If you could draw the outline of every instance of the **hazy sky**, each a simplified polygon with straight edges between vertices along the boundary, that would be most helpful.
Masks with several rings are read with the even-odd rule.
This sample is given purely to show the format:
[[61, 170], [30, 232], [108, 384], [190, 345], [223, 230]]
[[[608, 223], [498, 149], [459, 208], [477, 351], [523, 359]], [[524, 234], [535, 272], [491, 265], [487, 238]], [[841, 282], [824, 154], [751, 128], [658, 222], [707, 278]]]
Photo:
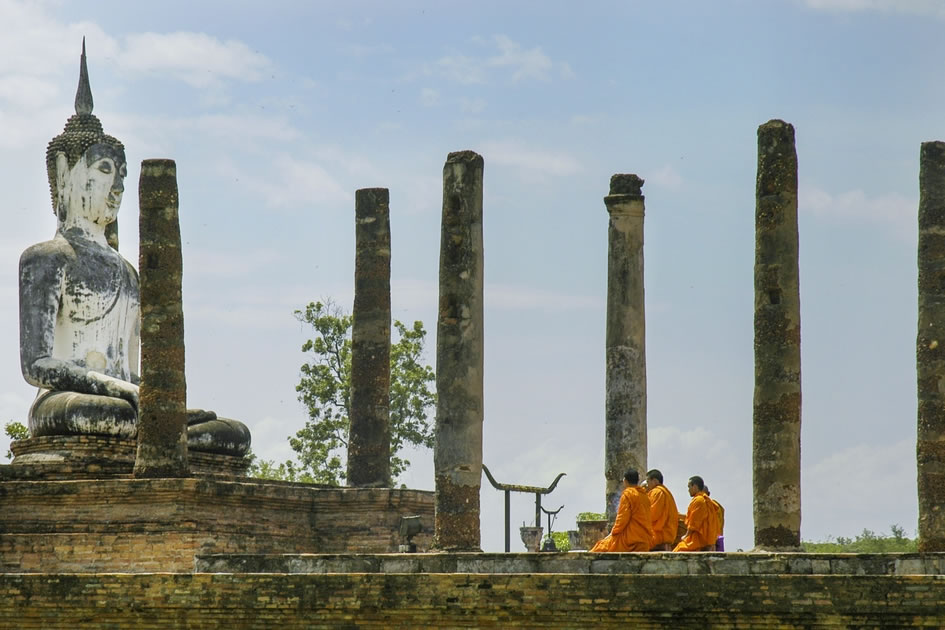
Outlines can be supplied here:
[[[390, 187], [394, 318], [424, 321], [430, 333], [427, 358], [434, 363], [441, 173], [447, 152], [472, 148], [486, 160], [484, 205], [486, 340], [484, 459], [499, 481], [543, 486], [567, 472], [545, 506], [565, 506], [554, 529], [572, 529], [577, 511], [602, 511], [607, 214], [602, 200], [613, 172], [644, 177], [649, 457], [685, 511], [687, 477], [701, 473], [725, 509], [728, 548], [752, 547], [751, 478], [754, 190], [757, 125], [776, 117], [795, 124], [799, 162], [803, 388], [802, 455], [802, 538], [816, 540], [901, 524], [911, 535], [916, 529], [915, 454], [916, 217], [919, 143], [944, 138], [945, 7], [938, 0], [732, 0], [676, 2], [288, 2], [27, 2], [0, 0], [0, 176], [4, 223], [0, 238], [0, 421], [24, 420], [34, 392], [21, 378], [18, 361], [17, 262], [22, 249], [55, 233], [43, 160], [46, 146], [72, 112], [82, 35], [86, 36], [95, 114], [126, 145], [129, 173], [120, 221], [121, 252], [137, 261], [137, 182], [142, 158], [167, 157], [177, 160], [181, 205], [189, 404], [246, 421], [258, 455], [280, 460], [292, 455], [286, 440], [307, 417], [294, 392], [307, 331], [292, 316], [309, 301], [330, 296], [349, 308], [353, 297], [354, 190], [367, 187]], [[502, 495], [482, 479], [483, 549], [502, 550]], [[433, 489], [432, 452], [420, 452], [406, 480], [411, 487]], [[513, 496], [513, 527], [534, 519], [531, 497]]]

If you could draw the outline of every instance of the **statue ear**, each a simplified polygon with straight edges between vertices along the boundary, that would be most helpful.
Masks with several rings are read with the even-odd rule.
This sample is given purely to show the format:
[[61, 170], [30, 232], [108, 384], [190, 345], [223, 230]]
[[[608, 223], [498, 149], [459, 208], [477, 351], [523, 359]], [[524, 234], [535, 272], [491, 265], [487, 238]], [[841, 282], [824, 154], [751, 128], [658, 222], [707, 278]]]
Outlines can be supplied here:
[[70, 171], [66, 154], [60, 150], [56, 155], [56, 172], [57, 194], [57, 214], [65, 199], [65, 189], [67, 184], [69, 172]]

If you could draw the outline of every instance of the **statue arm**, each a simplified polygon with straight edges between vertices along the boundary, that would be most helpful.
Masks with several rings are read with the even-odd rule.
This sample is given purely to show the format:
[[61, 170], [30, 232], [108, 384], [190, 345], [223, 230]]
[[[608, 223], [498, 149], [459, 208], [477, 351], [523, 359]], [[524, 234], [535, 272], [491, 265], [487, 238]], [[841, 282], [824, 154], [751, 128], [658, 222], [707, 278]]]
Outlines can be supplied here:
[[88, 369], [77, 362], [60, 359], [53, 356], [56, 323], [61, 302], [66, 255], [56, 251], [50, 252], [51, 244], [40, 244], [44, 251], [38, 252], [31, 248], [20, 259], [20, 347], [21, 369], [25, 380], [34, 386], [56, 391], [71, 391], [126, 399], [137, 408], [138, 389], [137, 385]]

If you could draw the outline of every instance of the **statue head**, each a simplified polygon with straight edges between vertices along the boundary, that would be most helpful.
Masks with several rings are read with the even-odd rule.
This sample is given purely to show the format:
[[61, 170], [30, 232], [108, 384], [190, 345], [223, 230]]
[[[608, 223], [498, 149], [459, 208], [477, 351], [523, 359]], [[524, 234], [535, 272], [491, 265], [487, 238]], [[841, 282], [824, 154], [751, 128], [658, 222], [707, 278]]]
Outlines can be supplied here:
[[[85, 208], [93, 215], [88, 217], [97, 223], [105, 219], [107, 224], [114, 223], [123, 190], [123, 178], [126, 171], [126, 162], [123, 145], [119, 140], [104, 133], [101, 122], [92, 113], [93, 103], [88, 78], [84, 39], [83, 39], [79, 82], [75, 102], [75, 114], [69, 118], [62, 133], [51, 140], [48, 146], [46, 155], [47, 171], [54, 213], [58, 216], [60, 226], [68, 220], [69, 202], [85, 190], [91, 204]], [[111, 182], [106, 188], [104, 180], [111, 175]]]

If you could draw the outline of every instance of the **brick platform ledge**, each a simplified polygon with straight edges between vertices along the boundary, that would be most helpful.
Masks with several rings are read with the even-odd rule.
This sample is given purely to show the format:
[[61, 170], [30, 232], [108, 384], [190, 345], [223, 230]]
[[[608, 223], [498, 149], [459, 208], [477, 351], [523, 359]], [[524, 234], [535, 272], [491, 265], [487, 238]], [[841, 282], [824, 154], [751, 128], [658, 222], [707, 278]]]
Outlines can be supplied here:
[[609, 553], [570, 552], [566, 553], [476, 553], [356, 554], [210, 554], [196, 556], [195, 571], [210, 573], [276, 573], [299, 574], [350, 573], [547, 574], [670, 575], [842, 575], [850, 576], [878, 575], [945, 575], [945, 553], [861, 554], [765, 553]]

